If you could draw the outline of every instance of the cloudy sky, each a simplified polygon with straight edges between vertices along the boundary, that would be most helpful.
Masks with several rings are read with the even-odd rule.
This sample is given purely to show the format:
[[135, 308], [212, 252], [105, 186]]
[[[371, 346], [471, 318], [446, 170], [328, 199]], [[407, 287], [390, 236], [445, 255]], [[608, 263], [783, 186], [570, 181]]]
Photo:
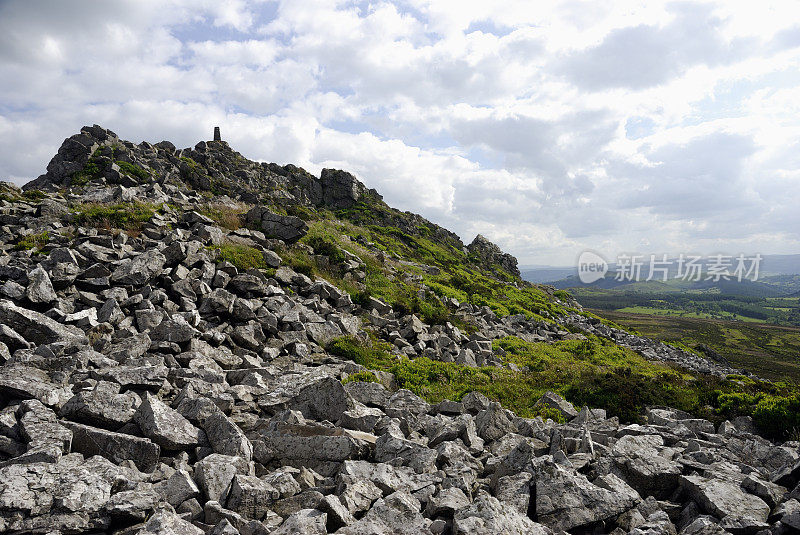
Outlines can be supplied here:
[[216, 124], [233, 147], [252, 159], [298, 164], [316, 174], [324, 167], [344, 168], [379, 190], [393, 207], [417, 212], [457, 232], [466, 242], [481, 232], [527, 264], [572, 265], [582, 249], [594, 249], [612, 260], [618, 253], [800, 253], [800, 12], [796, 2], [740, 1], [699, 2], [414, 0], [365, 2], [241, 0], [0, 0], [0, 178], [21, 184], [41, 174], [63, 139], [87, 124], [98, 123], [135, 142], [169, 140], [184, 148], [208, 137]]

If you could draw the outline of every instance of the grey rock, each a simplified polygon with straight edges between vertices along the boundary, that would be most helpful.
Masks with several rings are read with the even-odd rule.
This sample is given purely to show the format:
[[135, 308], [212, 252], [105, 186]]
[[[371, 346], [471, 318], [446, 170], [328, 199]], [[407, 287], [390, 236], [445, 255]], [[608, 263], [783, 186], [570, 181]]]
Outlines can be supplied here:
[[770, 513], [770, 507], [761, 499], [742, 490], [740, 486], [725, 480], [690, 475], [688, 476], [680, 476], [680, 485], [687, 493], [704, 511], [720, 518], [728, 516], [738, 519], [747, 518], [765, 523]]
[[681, 468], [666, 458], [658, 454], [663, 446], [663, 438], [658, 435], [643, 435], [639, 436], [627, 435], [619, 439], [612, 448], [612, 454], [616, 468], [623, 479], [643, 496], [652, 495], [658, 498], [665, 498], [673, 493], [677, 486]]
[[247, 461], [241, 458], [217, 454], [212, 454], [197, 462], [194, 467], [194, 478], [207, 500], [224, 503], [226, 498], [228, 489], [231, 482], [236, 474], [249, 475], [250, 470]]
[[310, 535], [327, 535], [326, 525], [327, 515], [319, 510], [313, 509], [304, 509], [289, 516], [278, 529], [271, 532], [272, 535], [291, 535], [299, 533]]
[[143, 528], [139, 531], [137, 535], [205, 535], [204, 531], [198, 527], [180, 517], [176, 513], [164, 510], [157, 513], [150, 518]]
[[456, 512], [454, 516], [453, 527], [453, 533], [457, 535], [492, 535], [500, 533], [512, 535], [545, 535], [550, 532], [542, 525], [532, 521], [526, 516], [504, 506], [496, 498], [485, 493], [480, 493], [471, 505]]
[[305, 417], [320, 420], [338, 421], [341, 417], [343, 412], [354, 408], [354, 404], [340, 381], [331, 377], [327, 377], [306, 386], [301, 390], [291, 403], [294, 408], [301, 411]]
[[591, 524], [617, 516], [636, 505], [636, 501], [630, 497], [598, 487], [589, 482], [585, 476], [575, 473], [544, 457], [536, 466], [534, 476], [536, 491], [535, 509], [539, 522], [555, 530], [568, 530]]
[[264, 207], [256, 206], [245, 215], [245, 219], [251, 223], [258, 224], [267, 237], [276, 238], [289, 243], [295, 242], [304, 236], [308, 231], [308, 226], [302, 219], [292, 216], [285, 216], [273, 213]]
[[249, 462], [252, 458], [253, 451], [251, 443], [239, 427], [224, 414], [221, 410], [217, 409], [202, 421], [202, 426], [214, 451], [223, 455], [238, 456], [243, 458]]
[[0, 300], [0, 323], [7, 325], [22, 336], [27, 341], [39, 345], [57, 342], [65, 342], [86, 343], [87, 339], [83, 331], [75, 327], [65, 326], [46, 316], [37, 312], [18, 307], [8, 300]]
[[117, 464], [131, 459], [142, 472], [152, 472], [157, 465], [160, 452], [160, 448], [150, 440], [125, 434], [105, 430], [81, 424], [70, 422], [63, 422], [64, 426], [73, 432], [72, 451], [81, 453], [85, 456], [99, 455]]
[[163, 494], [167, 502], [176, 507], [185, 501], [200, 495], [200, 490], [187, 470], [181, 469], [175, 471], [172, 475], [166, 482], [163, 487]]
[[111, 273], [111, 281], [120, 284], [134, 286], [141, 286], [147, 283], [156, 276], [161, 274], [166, 262], [166, 257], [157, 250], [150, 250], [131, 259], [123, 260], [115, 270]]
[[57, 299], [56, 294], [48, 274], [40, 264], [28, 274], [29, 281], [26, 291], [26, 296], [29, 301], [36, 304], [44, 304], [51, 303]]
[[191, 448], [199, 443], [201, 431], [193, 425], [179, 413], [165, 404], [154, 395], [146, 394], [134, 416], [134, 420], [142, 431], [145, 436], [166, 450], [177, 450]]
[[232, 479], [227, 499], [227, 508], [240, 514], [244, 517], [260, 520], [265, 516], [271, 503], [280, 498], [280, 493], [268, 483], [254, 476], [237, 474]]
[[475, 422], [478, 436], [484, 440], [491, 441], [496, 440], [514, 430], [513, 420], [512, 415], [497, 403], [491, 403], [488, 408], [480, 412], [475, 418]]
[[140, 402], [139, 397], [134, 393], [129, 391], [121, 395], [119, 384], [105, 381], [99, 381], [92, 390], [78, 392], [63, 406], [60, 412], [60, 416], [73, 420], [114, 430], [131, 421]]
[[534, 404], [533, 409], [536, 409], [544, 407], [556, 410], [568, 421], [578, 416], [578, 413], [570, 403], [565, 400], [559, 395], [553, 392], [548, 391]]

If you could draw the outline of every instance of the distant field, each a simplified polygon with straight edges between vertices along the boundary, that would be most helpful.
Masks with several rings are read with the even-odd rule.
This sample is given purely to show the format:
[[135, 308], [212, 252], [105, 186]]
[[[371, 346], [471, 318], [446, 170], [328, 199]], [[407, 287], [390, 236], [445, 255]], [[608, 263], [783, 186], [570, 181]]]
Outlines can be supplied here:
[[[667, 342], [680, 342], [692, 348], [701, 343], [708, 345], [729, 360], [733, 366], [748, 370], [767, 379], [800, 382], [800, 328], [796, 327], [771, 325], [749, 321], [722, 320], [698, 317], [665, 315], [666, 310], [653, 309], [645, 313], [638, 313], [593, 309], [592, 312], [648, 337]], [[642, 310], [648, 307], [627, 307]]]

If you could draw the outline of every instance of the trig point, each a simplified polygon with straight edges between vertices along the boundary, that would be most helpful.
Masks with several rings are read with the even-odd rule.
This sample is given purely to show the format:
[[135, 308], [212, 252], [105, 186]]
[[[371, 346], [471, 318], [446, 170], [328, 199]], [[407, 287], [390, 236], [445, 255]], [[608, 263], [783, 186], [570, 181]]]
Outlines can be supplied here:
[[213, 140], [216, 141], [221, 141], [221, 138], [220, 127], [216, 126], [218, 127], [214, 127], [214, 131]]

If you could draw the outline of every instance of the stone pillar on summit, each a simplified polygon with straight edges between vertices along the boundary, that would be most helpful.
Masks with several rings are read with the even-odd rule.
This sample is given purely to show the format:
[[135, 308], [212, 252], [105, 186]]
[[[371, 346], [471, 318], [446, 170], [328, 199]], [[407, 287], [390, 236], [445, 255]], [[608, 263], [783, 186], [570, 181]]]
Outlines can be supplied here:
[[221, 141], [221, 138], [220, 127], [216, 126], [218, 127], [214, 127], [214, 133], [213, 140], [216, 141]]

